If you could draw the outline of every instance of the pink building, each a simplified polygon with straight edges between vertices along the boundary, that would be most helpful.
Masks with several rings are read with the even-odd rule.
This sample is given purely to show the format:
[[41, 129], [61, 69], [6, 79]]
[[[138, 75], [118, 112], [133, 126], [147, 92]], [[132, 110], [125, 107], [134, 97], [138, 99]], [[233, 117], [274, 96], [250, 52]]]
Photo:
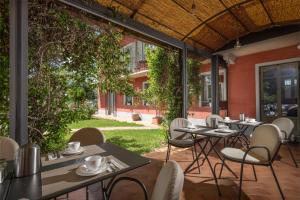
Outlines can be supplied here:
[[[219, 73], [219, 84], [220, 114], [223, 116], [229, 116], [232, 118], [238, 118], [239, 113], [243, 112], [247, 116], [268, 122], [279, 116], [287, 116], [294, 120], [298, 127], [300, 122], [298, 109], [299, 101], [299, 84], [300, 62], [300, 48], [299, 44], [300, 32], [293, 33], [245, 45], [239, 48], [230, 48], [217, 53], [223, 56], [228, 65], [227, 69], [220, 68]], [[141, 120], [150, 122], [155, 115], [155, 110], [144, 101], [136, 105], [134, 98], [126, 96], [122, 94], [104, 94], [99, 96], [98, 110], [100, 114], [112, 115], [123, 118], [131, 119], [132, 113], [140, 113]], [[129, 66], [132, 71], [131, 78], [136, 90], [142, 90], [148, 87], [148, 83], [146, 58], [144, 49], [147, 44], [127, 36], [124, 40], [124, 48], [129, 50], [131, 57], [131, 61]], [[204, 60], [199, 68], [203, 89], [199, 98], [194, 100], [192, 105], [188, 108], [188, 118], [192, 121], [199, 123], [203, 123], [204, 118], [211, 113], [211, 77], [210, 60]]]

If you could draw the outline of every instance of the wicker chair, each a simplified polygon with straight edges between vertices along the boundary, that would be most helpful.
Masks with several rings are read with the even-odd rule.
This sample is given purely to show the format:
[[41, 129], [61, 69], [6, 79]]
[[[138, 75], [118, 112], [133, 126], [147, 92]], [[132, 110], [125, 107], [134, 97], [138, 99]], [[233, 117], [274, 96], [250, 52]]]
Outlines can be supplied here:
[[[182, 192], [184, 180], [184, 176], [183, 172], [178, 164], [174, 161], [168, 161], [163, 167], [160, 172], [159, 174], [152, 193], [151, 200], [179, 200], [180, 198], [180, 193]], [[142, 189], [144, 193], [144, 198], [147, 200], [149, 199], [147, 191], [143, 183], [142, 184], [139, 180], [129, 177], [121, 177], [117, 179], [116, 179], [112, 185], [112, 186], [108, 194], [108, 200], [114, 187], [118, 182], [123, 181], [129, 181], [137, 183]]]
[[10, 160], [14, 160], [15, 159], [15, 155], [19, 147], [19, 146], [13, 139], [6, 137], [4, 137], [0, 136], [0, 159]]
[[280, 137], [281, 139], [281, 143], [286, 146], [290, 154], [296, 168], [298, 168], [298, 166], [294, 156], [291, 150], [289, 145], [289, 141], [291, 140], [292, 133], [294, 126], [294, 122], [288, 118], [284, 117], [280, 117], [282, 118], [278, 118], [273, 121], [272, 124], [275, 124], [281, 131]]
[[281, 133], [278, 127], [272, 124], [265, 124], [256, 128], [252, 135], [250, 139], [250, 147], [245, 151], [241, 149], [227, 147], [221, 150], [221, 154], [224, 156], [223, 162], [220, 173], [220, 178], [221, 176], [223, 167], [226, 159], [233, 162], [241, 163], [240, 180], [240, 185], [239, 189], [238, 198], [239, 200], [241, 197], [242, 185], [244, 164], [248, 164], [252, 165], [253, 170], [256, 181], [257, 179], [254, 165], [266, 166], [270, 168], [282, 198], [283, 199], [285, 198], [281, 189], [272, 165], [273, 161], [277, 154], [281, 145], [279, 134]]
[[[175, 118], [171, 123], [167, 132], [167, 140], [168, 146], [166, 158], [166, 162], [169, 160], [171, 152], [171, 147], [173, 146], [179, 148], [191, 148], [193, 160], [197, 157], [196, 148], [196, 144], [201, 141], [204, 137], [198, 137], [194, 138], [191, 134], [177, 131], [174, 129], [187, 127], [192, 125], [192, 123], [186, 119], [182, 118]], [[200, 168], [199, 161], [197, 161], [197, 163], [199, 174], [200, 172]]]
[[95, 128], [83, 128], [78, 130], [71, 136], [70, 141], [79, 141], [81, 145], [81, 146], [85, 146], [97, 144], [103, 144], [106, 140], [104, 134], [99, 130]]

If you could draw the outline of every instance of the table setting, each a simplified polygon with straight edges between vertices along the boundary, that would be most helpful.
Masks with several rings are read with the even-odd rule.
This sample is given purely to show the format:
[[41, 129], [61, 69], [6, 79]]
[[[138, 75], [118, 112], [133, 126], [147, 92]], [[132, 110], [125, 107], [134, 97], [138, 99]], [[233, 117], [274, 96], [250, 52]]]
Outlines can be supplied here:
[[[81, 146], [80, 143], [75, 141], [67, 144], [65, 149], [60, 152], [50, 153], [34, 158], [34, 160], [40, 160], [40, 167], [36, 166], [34, 171], [29, 171], [25, 174], [21, 174], [17, 179], [15, 176], [7, 176], [0, 188], [0, 199], [4, 199], [15, 200], [25, 198], [33, 200], [38, 199], [52, 199], [56, 197], [107, 179], [113, 178], [111, 180], [118, 175], [145, 165], [149, 164], [150, 160], [144, 157], [108, 142], [96, 145]], [[36, 146], [28, 148], [34, 148], [39, 149]], [[11, 169], [9, 173], [14, 173]], [[14, 168], [12, 165], [10, 169]]]

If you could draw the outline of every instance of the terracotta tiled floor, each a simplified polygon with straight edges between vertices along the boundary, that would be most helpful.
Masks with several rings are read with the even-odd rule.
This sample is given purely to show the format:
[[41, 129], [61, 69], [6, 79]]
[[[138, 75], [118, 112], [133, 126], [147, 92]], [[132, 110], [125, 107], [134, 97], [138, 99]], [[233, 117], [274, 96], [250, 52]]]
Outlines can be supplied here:
[[[201, 168], [201, 174], [198, 173], [198, 170], [195, 170], [185, 176], [183, 192], [181, 195], [181, 199], [185, 200], [196, 199], [194, 200], [236, 199], [238, 188], [238, 180], [231, 175], [225, 168], [222, 179], [218, 179], [222, 194], [221, 198], [217, 195], [216, 188], [210, 171], [206, 161]], [[256, 167], [258, 182], [254, 181], [254, 177], [251, 166], [246, 166], [245, 170], [243, 186], [243, 199], [264, 200], [271, 200], [280, 199], [280, 194], [277, 188], [271, 172], [269, 168], [260, 166]], [[300, 168], [295, 168], [285, 147], [283, 146], [280, 151], [281, 159], [274, 162], [274, 168], [284, 193], [287, 200], [300, 200]], [[137, 178], [144, 183], [150, 195], [157, 177], [166, 155], [165, 151], [161, 152], [154, 152], [146, 154], [145, 156], [151, 158], [152, 162], [148, 165], [130, 172], [124, 175]], [[137, 200], [143, 199], [141, 190], [133, 184], [127, 182], [119, 185], [114, 189], [112, 199]], [[178, 151], [176, 150], [171, 153], [171, 159], [178, 161], [183, 169], [190, 163], [192, 159], [190, 150]], [[81, 199], [85, 199], [85, 190], [80, 190], [70, 194], [70, 200]], [[99, 190], [97, 190], [97, 186], [94, 186], [91, 190], [90, 199], [101, 199]], [[297, 161], [300, 165], [300, 145], [293, 145], [293, 151]], [[228, 162], [229, 166], [239, 175], [240, 165], [234, 163]], [[210, 155], [210, 159], [213, 164], [219, 161], [214, 155]], [[216, 171], [219, 172], [219, 167]]]

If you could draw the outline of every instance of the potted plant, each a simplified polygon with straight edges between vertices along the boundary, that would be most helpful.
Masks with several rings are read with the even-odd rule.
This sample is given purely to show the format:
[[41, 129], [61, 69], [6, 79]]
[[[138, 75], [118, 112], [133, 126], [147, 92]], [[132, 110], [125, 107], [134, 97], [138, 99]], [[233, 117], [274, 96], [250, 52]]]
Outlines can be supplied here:
[[155, 109], [155, 115], [152, 119], [152, 124], [154, 124], [158, 125], [162, 123], [163, 119], [162, 115], [161, 117], [161, 113], [163, 106], [160, 102], [159, 104], [159, 97], [157, 95], [153, 95], [151, 92], [151, 90], [147, 89], [148, 90], [144, 90], [141, 95], [143, 99], [147, 101], [147, 104]]

